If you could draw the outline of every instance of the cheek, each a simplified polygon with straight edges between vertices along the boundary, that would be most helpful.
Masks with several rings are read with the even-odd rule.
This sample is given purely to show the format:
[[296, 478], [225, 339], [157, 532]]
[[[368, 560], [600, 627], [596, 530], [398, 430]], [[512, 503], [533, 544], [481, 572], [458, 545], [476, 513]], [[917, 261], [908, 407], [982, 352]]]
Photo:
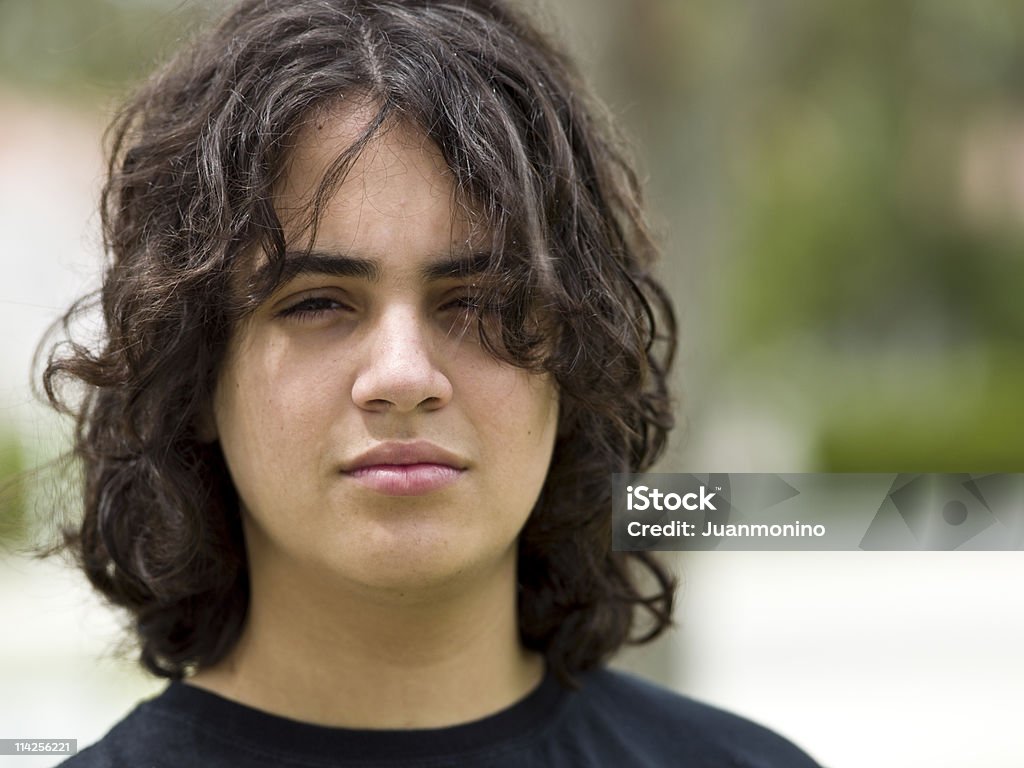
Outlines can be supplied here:
[[554, 389], [546, 379], [502, 366], [474, 383], [473, 405], [478, 415], [478, 432], [487, 444], [492, 460], [506, 467], [506, 480], [511, 483], [518, 483], [537, 474], [546, 475], [557, 427], [558, 407]]
[[274, 345], [264, 345], [257, 355], [255, 345], [250, 345], [244, 357], [227, 368], [217, 391], [214, 412], [221, 443], [233, 471], [273, 472], [275, 467], [285, 471], [300, 459], [307, 465], [309, 453], [318, 449], [323, 441], [320, 436], [342, 394], [339, 377], [326, 358], [297, 359]]

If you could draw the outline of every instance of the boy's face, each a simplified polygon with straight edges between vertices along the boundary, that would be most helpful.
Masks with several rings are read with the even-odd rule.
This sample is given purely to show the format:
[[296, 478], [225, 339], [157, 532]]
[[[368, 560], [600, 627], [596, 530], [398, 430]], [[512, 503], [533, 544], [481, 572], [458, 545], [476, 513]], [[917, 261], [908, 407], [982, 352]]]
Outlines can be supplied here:
[[[399, 126], [380, 133], [362, 153], [325, 211], [313, 250], [319, 257], [280, 287], [236, 332], [218, 381], [213, 410], [217, 434], [241, 500], [251, 572], [328, 579], [360, 589], [410, 590], [478, 580], [514, 568], [516, 539], [535, 503], [550, 464], [559, 406], [552, 382], [495, 360], [480, 345], [467, 303], [473, 300], [474, 277], [451, 272], [452, 260], [466, 260], [488, 247], [453, 203], [452, 179], [436, 147], [417, 131]], [[348, 107], [313, 122], [301, 133], [276, 204], [288, 232], [290, 215], [305, 209], [327, 166], [354, 140], [370, 112]], [[290, 231], [298, 251], [304, 244], [296, 231]]]

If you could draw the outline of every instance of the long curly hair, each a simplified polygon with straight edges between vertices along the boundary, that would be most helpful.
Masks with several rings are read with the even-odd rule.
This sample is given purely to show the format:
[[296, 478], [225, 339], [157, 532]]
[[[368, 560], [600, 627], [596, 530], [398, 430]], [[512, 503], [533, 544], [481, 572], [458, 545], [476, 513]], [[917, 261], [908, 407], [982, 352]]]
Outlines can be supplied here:
[[[667, 382], [677, 339], [672, 301], [650, 272], [658, 251], [643, 217], [640, 185], [620, 139], [589, 96], [575, 67], [532, 23], [499, 0], [244, 0], [145, 83], [111, 125], [109, 169], [100, 209], [108, 264], [97, 299], [104, 323], [99, 344], [76, 343], [69, 328], [91, 302], [79, 301], [63, 319], [68, 338], [49, 349], [42, 385], [51, 404], [76, 420], [73, 455], [83, 469], [84, 516], [64, 532], [64, 540], [99, 593], [131, 614], [145, 667], [171, 679], [214, 664], [232, 648], [246, 619], [250, 585], [237, 496], [218, 444], [203, 439], [201, 426], [232, 331], [276, 284], [237, 287], [246, 254], [264, 253], [282, 280], [287, 243], [272, 200], [299, 130], [319, 110], [350, 96], [368, 96], [377, 111], [362, 135], [329, 169], [313, 198], [308, 222], [313, 228], [356, 154], [385, 126], [399, 120], [424, 132], [442, 152], [458, 192], [495, 234], [490, 320], [477, 329], [491, 353], [515, 365], [552, 376], [559, 392], [560, 416], [552, 463], [540, 496], [518, 540], [519, 628], [523, 645], [544, 654], [552, 670], [566, 683], [630, 642], [647, 642], [670, 624], [675, 581], [648, 553], [611, 551], [611, 473], [645, 471], [662, 454], [673, 420]], [[637, 630], [638, 609], [650, 619]]]

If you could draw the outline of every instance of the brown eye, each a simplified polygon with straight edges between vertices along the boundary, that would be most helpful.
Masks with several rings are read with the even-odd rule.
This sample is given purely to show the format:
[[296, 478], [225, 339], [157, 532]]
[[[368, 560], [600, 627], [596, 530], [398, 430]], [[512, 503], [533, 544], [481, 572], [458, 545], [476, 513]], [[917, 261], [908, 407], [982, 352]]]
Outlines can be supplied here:
[[473, 312], [478, 312], [481, 308], [479, 297], [474, 295], [464, 295], [446, 301], [441, 307], [442, 311]]
[[330, 313], [338, 311], [352, 311], [351, 307], [330, 297], [308, 297], [278, 312], [280, 317], [301, 320], [316, 320]]

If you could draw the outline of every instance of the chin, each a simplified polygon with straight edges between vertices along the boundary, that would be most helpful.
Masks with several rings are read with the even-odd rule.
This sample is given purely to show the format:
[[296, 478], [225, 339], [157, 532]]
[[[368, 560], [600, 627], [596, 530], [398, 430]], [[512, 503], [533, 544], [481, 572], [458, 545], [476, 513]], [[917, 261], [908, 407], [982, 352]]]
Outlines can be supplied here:
[[[497, 582], [507, 580], [511, 586], [515, 578], [515, 543], [501, 551], [483, 553], [452, 539], [426, 540], [419, 538], [398, 546], [361, 552], [358, 557], [358, 568], [353, 568], [354, 559], [344, 563], [344, 569], [352, 580], [369, 589], [374, 589], [402, 599], [413, 600], [418, 596], [434, 599], [441, 593], [447, 594], [491, 587]], [[337, 564], [338, 569], [342, 571], [342, 564]]]

